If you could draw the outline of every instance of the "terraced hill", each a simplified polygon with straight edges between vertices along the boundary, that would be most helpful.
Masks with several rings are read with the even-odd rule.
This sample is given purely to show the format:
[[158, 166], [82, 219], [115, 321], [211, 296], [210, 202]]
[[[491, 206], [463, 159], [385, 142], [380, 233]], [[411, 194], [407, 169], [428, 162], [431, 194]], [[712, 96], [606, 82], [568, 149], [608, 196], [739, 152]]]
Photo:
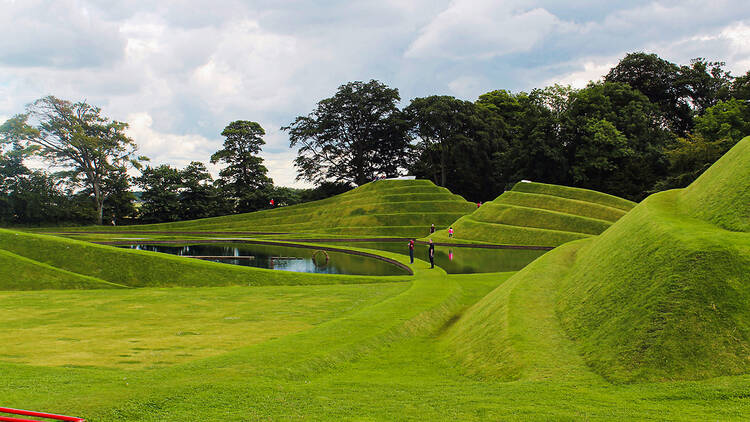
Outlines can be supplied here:
[[125, 227], [129, 230], [239, 231], [313, 233], [352, 236], [425, 236], [431, 224], [441, 227], [446, 227], [458, 218], [472, 211], [474, 206], [459, 196], [426, 180], [380, 180], [361, 186], [343, 194], [322, 200], [297, 205], [250, 213], [180, 222]]
[[[569, 241], [588, 237], [599, 234], [635, 206], [633, 202], [611, 195], [585, 189], [530, 182], [519, 182], [511, 190], [504, 193], [493, 201], [484, 204], [473, 213], [462, 217], [452, 225], [455, 231], [453, 240], [519, 245], [557, 246]], [[446, 229], [434, 234], [433, 239], [441, 241], [449, 241]]]
[[569, 243], [548, 253], [521, 271], [469, 309], [453, 328], [450, 343], [462, 360], [475, 372], [510, 379], [536, 379], [560, 376], [592, 378], [585, 374], [592, 369], [598, 375], [615, 382], [632, 382], [706, 378], [750, 372], [750, 145], [750, 136], [739, 143], [686, 189], [667, 191], [650, 196], [599, 236]]

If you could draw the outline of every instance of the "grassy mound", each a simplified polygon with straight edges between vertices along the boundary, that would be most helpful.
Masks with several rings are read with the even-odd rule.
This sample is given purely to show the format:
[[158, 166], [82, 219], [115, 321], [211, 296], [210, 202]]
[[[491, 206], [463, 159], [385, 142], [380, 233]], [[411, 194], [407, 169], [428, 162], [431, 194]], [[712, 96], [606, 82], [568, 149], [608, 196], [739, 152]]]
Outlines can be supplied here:
[[[521, 182], [491, 202], [486, 203], [472, 213], [461, 218], [452, 225], [455, 231], [454, 237], [455, 241], [469, 241], [506, 244], [548, 246], [557, 246], [569, 241], [584, 238], [601, 233], [633, 207], [635, 203], [610, 195], [585, 189], [529, 182]], [[433, 239], [444, 241], [449, 241], [446, 230], [434, 234]]]
[[750, 138], [746, 138], [686, 189], [663, 192], [650, 196], [599, 236], [568, 243], [536, 260], [469, 309], [451, 330], [449, 345], [470, 370], [479, 374], [508, 379], [529, 379], [586, 376], [586, 367], [610, 381], [623, 382], [696, 379], [747, 373], [750, 369], [750, 235], [745, 229], [750, 201], [750, 175], [747, 164], [750, 160]]
[[729, 151], [714, 165], [708, 169], [692, 184], [682, 191], [679, 199], [681, 206], [690, 215], [710, 222], [727, 230], [734, 231], [750, 232], [750, 138], [746, 138]]
[[750, 139], [745, 138], [686, 189], [669, 191], [652, 195], [606, 232], [582, 250], [567, 280], [557, 308], [568, 333], [579, 341], [582, 353], [589, 364], [603, 375], [616, 380], [694, 379], [750, 372], [750, 235], [747, 231], [750, 202]]
[[221, 231], [243, 231], [311, 233], [360, 236], [365, 235], [390, 236], [425, 236], [431, 224], [441, 227], [446, 227], [460, 217], [472, 211], [472, 204], [427, 180], [380, 180], [362, 186], [340, 195], [313, 202], [250, 213], [180, 222], [125, 227], [118, 229], [131, 230]]
[[47, 265], [0, 249], [0, 267], [2, 271], [0, 275], [0, 290], [31, 290], [54, 289], [95, 289], [124, 287], [96, 278], [74, 273]]
[[217, 286], [235, 285], [270, 285], [329, 284], [396, 281], [404, 278], [392, 277], [333, 275], [298, 273], [228, 265], [144, 251], [123, 249], [75, 240], [51, 236], [18, 232], [0, 229], [0, 259], [7, 256], [18, 271], [3, 271], [0, 277], [0, 288], [15, 289], [63, 288], [84, 287], [91, 283], [111, 283], [131, 287]]

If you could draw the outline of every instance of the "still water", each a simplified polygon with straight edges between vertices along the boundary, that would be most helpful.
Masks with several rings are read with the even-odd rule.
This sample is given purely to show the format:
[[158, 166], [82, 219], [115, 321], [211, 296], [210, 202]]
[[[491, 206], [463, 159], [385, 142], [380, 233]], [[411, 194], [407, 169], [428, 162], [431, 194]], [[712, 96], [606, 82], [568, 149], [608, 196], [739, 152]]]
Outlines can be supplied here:
[[[443, 268], [446, 272], [455, 274], [493, 272], [518, 271], [548, 251], [542, 250], [496, 249], [440, 246], [435, 245], [435, 265]], [[360, 242], [334, 243], [340, 246], [348, 246], [381, 250], [403, 254], [409, 256], [408, 242], [404, 241], [395, 242], [390, 240], [389, 242]], [[429, 262], [428, 245], [415, 244], [415, 259], [420, 259]]]
[[192, 256], [211, 257], [204, 260], [237, 265], [296, 272], [331, 274], [370, 275], [403, 275], [408, 274], [405, 270], [395, 265], [373, 258], [338, 252], [327, 251], [327, 260], [326, 253], [312, 249], [291, 247], [248, 244], [238, 244], [219, 243], [215, 244], [172, 245], [154, 244], [134, 244], [122, 246], [126, 248], [171, 254], [182, 256]]

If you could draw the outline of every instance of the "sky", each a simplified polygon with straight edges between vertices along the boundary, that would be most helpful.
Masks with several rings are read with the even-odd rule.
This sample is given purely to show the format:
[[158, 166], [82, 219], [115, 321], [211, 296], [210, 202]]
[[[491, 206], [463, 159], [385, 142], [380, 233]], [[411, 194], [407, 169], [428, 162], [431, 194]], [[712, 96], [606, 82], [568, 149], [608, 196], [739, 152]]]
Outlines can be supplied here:
[[[305, 182], [295, 181], [294, 150], [290, 149], [288, 135], [279, 128], [312, 111], [316, 103], [335, 94], [337, 87], [348, 82], [375, 79], [399, 90], [403, 106], [416, 96], [449, 95], [470, 101], [491, 90], [528, 91], [557, 83], [581, 87], [591, 80], [598, 80], [628, 52], [645, 51], [681, 65], [696, 57], [724, 61], [735, 76], [750, 71], [750, 0], [661, 0], [559, 1], [545, 0], [261, 0], [255, 1], [141, 0], [0, 0], [0, 25], [5, 30], [0, 40], [0, 122], [24, 110], [26, 104], [47, 95], [100, 106], [107, 117], [129, 123], [128, 133], [153, 165], [169, 164], [180, 168], [195, 160], [208, 164], [211, 154], [221, 148], [223, 127], [235, 120], [258, 121], [266, 132], [262, 155], [276, 186], [306, 187]], [[215, 176], [218, 167], [209, 166]]]

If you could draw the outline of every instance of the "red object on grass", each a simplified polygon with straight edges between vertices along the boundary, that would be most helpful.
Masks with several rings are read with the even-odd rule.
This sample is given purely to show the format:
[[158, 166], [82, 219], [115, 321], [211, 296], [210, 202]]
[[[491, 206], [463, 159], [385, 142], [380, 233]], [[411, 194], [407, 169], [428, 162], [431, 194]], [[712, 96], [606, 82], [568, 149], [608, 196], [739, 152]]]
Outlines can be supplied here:
[[[10, 408], [0, 407], [0, 413], [4, 413], [17, 415], [39, 417], [61, 421], [74, 422], [85, 422], [85, 419], [76, 417], [61, 415], [39, 412]], [[0, 421], [9, 422], [42, 422], [36, 420], [24, 419], [12, 417], [0, 416]]]

